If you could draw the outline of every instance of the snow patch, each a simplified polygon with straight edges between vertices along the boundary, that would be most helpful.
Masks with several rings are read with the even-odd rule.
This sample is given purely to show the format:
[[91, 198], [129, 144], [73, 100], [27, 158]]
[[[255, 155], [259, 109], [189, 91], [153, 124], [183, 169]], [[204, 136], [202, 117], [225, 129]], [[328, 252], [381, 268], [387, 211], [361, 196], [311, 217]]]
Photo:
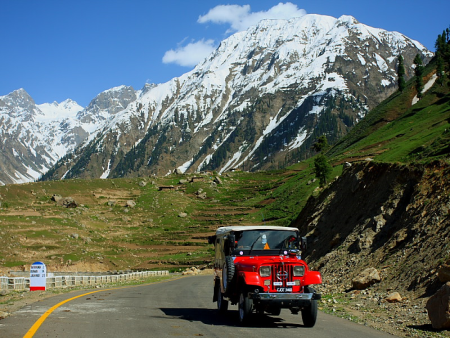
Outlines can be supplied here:
[[61, 178], [61, 180], [64, 180], [67, 175], [70, 171], [70, 169], [66, 171]]
[[191, 165], [193, 161], [193, 157], [192, 159], [186, 162], [177, 168], [177, 169], [181, 170], [182, 174], [183, 172], [184, 174]]
[[[430, 89], [434, 84], [437, 79], [437, 75], [435, 74], [433, 74], [433, 75], [428, 82], [424, 85], [424, 89], [423, 89], [422, 93], [424, 93]], [[412, 101], [412, 105], [415, 105], [419, 100], [419, 98], [415, 95]]]
[[306, 128], [304, 127], [302, 127], [299, 132], [296, 138], [292, 141], [291, 142], [288, 147], [289, 147], [289, 150], [292, 150], [297, 148], [301, 146], [305, 140], [308, 134], [304, 129]]
[[110, 173], [110, 167], [111, 159], [109, 159], [108, 162], [106, 170], [103, 167], [104, 171], [103, 173], [100, 177], [100, 179], [104, 179], [108, 178], [108, 177]]

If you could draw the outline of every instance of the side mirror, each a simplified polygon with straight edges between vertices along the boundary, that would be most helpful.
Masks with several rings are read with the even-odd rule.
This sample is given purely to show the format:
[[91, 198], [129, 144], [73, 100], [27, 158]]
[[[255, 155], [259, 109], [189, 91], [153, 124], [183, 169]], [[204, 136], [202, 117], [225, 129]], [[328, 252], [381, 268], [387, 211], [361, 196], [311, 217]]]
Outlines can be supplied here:
[[232, 251], [235, 247], [235, 243], [236, 239], [234, 234], [230, 234], [228, 237], [229, 241], [229, 244]]
[[301, 240], [300, 247], [303, 254], [304, 250], [305, 252], [307, 248], [307, 237], [301, 237]]
[[214, 236], [208, 236], [208, 244], [215, 244], [216, 239], [216, 235], [212, 235]]

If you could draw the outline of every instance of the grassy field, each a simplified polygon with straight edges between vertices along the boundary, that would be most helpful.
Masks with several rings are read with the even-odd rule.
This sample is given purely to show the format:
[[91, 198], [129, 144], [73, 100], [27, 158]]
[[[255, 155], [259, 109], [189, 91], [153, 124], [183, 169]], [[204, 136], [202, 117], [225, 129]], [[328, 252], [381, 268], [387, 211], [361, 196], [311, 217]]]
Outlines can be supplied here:
[[[450, 152], [450, 92], [448, 83], [441, 86], [436, 83], [424, 94], [421, 100], [413, 105], [413, 99], [416, 94], [414, 87], [414, 78], [408, 84], [407, 89], [402, 93], [397, 92], [383, 102], [367, 115], [354, 129], [327, 152], [335, 163], [346, 161], [362, 160], [368, 158], [381, 162], [395, 162], [408, 163], [412, 162], [423, 163], [439, 159], [447, 159]], [[433, 65], [426, 67], [425, 83], [433, 80]]]
[[[215, 176], [211, 174], [197, 175], [198, 181], [180, 184], [181, 179], [191, 179], [189, 175], [174, 175], [161, 178], [150, 178], [91, 180], [68, 180], [4, 186], [0, 187], [1, 204], [0, 213], [0, 263], [4, 270], [17, 270], [26, 268], [35, 261], [44, 261], [49, 267], [49, 271], [79, 270], [93, 270], [164, 269], [177, 270], [194, 265], [203, 265], [210, 262], [213, 248], [207, 244], [207, 237], [213, 234], [219, 226], [244, 224], [248, 225], [266, 223], [288, 225], [299, 211], [301, 201], [305, 202], [310, 193], [317, 187], [317, 183], [307, 184], [306, 179], [312, 180], [313, 173], [309, 169], [300, 171], [291, 170], [257, 173], [236, 172], [221, 176], [221, 184], [213, 183]], [[73, 198], [79, 205], [75, 208], [66, 208], [51, 200], [54, 194]], [[197, 196], [199, 191], [206, 192], [206, 198], [202, 199]], [[172, 190], [160, 190], [159, 187], [174, 186]], [[127, 201], [135, 201], [135, 207], [127, 206]], [[282, 203], [288, 199], [293, 203]]]

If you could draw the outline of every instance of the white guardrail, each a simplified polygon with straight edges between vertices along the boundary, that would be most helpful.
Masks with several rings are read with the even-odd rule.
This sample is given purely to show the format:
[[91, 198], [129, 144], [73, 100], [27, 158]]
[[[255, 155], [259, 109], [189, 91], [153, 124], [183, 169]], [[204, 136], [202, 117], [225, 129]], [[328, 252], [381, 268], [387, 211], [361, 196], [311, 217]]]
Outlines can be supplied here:
[[[83, 276], [79, 276], [75, 275], [71, 276], [58, 276], [46, 277], [46, 289], [71, 287], [76, 286], [93, 286], [110, 283], [114, 283], [154, 276], [169, 275], [169, 271], [145, 271], [141, 272], [137, 272], [113, 275]], [[26, 290], [30, 288], [30, 277], [0, 277], [0, 290]]]

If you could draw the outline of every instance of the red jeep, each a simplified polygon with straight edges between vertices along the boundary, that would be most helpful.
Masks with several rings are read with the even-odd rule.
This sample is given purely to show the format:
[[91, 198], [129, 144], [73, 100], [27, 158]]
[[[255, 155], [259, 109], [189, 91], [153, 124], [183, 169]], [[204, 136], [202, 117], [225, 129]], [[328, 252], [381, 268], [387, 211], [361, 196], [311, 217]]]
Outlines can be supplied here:
[[297, 227], [264, 226], [238, 226], [220, 227], [214, 236], [209, 237], [209, 243], [215, 245], [215, 260], [214, 291], [213, 302], [217, 302], [218, 311], [225, 312], [228, 308], [228, 304], [238, 304], [240, 322], [245, 324], [253, 311], [261, 314], [265, 312], [274, 315], [279, 315], [282, 308], [289, 308], [293, 314], [302, 313], [303, 324], [308, 327], [312, 327], [316, 324], [317, 312], [317, 301], [322, 297], [310, 286], [314, 284], [322, 284], [322, 279], [320, 273], [316, 271], [310, 271], [306, 263], [300, 257], [300, 247], [304, 248], [304, 241], [300, 241]]

